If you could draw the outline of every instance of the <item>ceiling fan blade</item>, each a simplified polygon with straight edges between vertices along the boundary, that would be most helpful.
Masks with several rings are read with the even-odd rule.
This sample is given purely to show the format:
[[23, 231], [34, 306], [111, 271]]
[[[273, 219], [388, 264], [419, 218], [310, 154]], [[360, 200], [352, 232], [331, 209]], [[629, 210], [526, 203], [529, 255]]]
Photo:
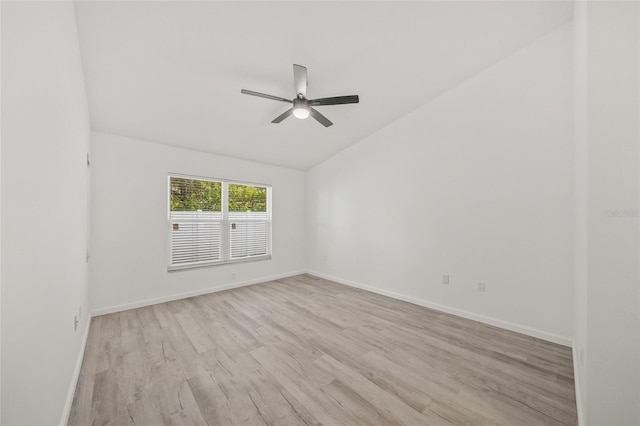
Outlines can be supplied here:
[[271, 95], [261, 93], [244, 89], [241, 89], [241, 93], [244, 94], [274, 100], [288, 103], [292, 103], [292, 100], [279, 97]]
[[308, 80], [307, 82], [307, 68], [296, 64], [293, 65], [294, 77], [294, 82], [296, 93], [297, 95], [301, 95], [306, 98]]
[[326, 127], [333, 125], [333, 123], [329, 120], [326, 117], [316, 110], [310, 106], [309, 110], [312, 117]]
[[291, 108], [280, 115], [273, 120], [272, 119], [272, 123], [279, 123], [285, 119], [293, 114], [293, 108]]
[[350, 95], [348, 96], [344, 96], [332, 97], [315, 99], [309, 101], [310, 105], [315, 106], [329, 105], [348, 104], [359, 103], [359, 95]]

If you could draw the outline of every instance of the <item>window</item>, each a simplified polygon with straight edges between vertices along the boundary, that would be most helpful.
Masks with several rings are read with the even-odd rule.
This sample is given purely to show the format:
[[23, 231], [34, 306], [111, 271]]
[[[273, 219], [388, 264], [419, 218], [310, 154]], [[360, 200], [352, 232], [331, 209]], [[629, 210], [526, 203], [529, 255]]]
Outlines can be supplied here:
[[251, 260], [269, 259], [271, 254], [271, 186], [263, 185], [181, 176], [169, 175], [169, 237], [170, 241], [169, 270], [173, 270]]

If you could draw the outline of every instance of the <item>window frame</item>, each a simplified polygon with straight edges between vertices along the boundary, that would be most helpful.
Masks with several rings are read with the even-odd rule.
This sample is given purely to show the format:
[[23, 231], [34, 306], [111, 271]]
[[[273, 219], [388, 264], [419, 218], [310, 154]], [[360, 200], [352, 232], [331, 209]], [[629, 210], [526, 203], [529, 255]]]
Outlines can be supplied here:
[[[167, 200], [167, 272], [193, 269], [232, 264], [269, 260], [272, 258], [272, 186], [268, 184], [251, 182], [220, 178], [216, 178], [182, 174], [180, 173], [168, 173], [166, 190]], [[221, 212], [222, 216], [221, 225], [221, 260], [211, 261], [204, 261], [179, 264], [172, 264], [172, 238], [173, 222], [171, 219], [171, 178], [178, 178], [203, 181], [218, 182], [221, 184]], [[266, 212], [268, 218], [264, 221], [266, 224], [266, 254], [234, 259], [231, 258], [231, 236], [230, 232], [231, 220], [229, 220], [229, 193], [228, 188], [230, 184], [262, 187], [267, 189]]]

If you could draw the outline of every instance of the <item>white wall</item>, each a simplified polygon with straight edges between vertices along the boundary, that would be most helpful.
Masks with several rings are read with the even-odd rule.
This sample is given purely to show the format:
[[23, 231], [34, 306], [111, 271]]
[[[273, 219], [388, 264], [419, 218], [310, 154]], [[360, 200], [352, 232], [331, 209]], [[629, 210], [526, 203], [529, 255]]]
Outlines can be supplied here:
[[[250, 281], [257, 281], [299, 272], [305, 270], [304, 257], [304, 172], [172, 147], [154, 143], [94, 132], [92, 136], [92, 198], [91, 203], [92, 241], [90, 271], [92, 309], [98, 313], [177, 297], [187, 293], [197, 293]], [[170, 172], [198, 176], [221, 178], [272, 185], [273, 211], [273, 252], [271, 260], [235, 264], [171, 272], [167, 272], [168, 235], [167, 208], [167, 176]]]
[[574, 343], [573, 347], [574, 369], [574, 378], [576, 386], [576, 399], [580, 424], [584, 424], [585, 419], [586, 371], [587, 313], [588, 248], [587, 240], [588, 220], [588, 196], [587, 192], [588, 172], [588, 157], [587, 124], [588, 120], [587, 93], [587, 2], [577, 1], [574, 5], [573, 36], [574, 52], [574, 183], [575, 216], [574, 221]]
[[[1, 335], [2, 335], [1, 331], [2, 329], [1, 325], [2, 311], [1, 309], [2, 305], [2, 283], [1, 260], [2, 259], [1, 252], [1, 243], [0, 246], [0, 378], [2, 378], [1, 368], [2, 364], [2, 360], [1, 353], [2, 355], [1, 344], [2, 340]], [[1, 193], [1, 180], [2, 170], [1, 151], [2, 130], [1, 119], [0, 122], [0, 242], [1, 240], [1, 212], [2, 214], [1, 202], [2, 198]], [[0, 5], [0, 47], [2, 44], [2, 8]], [[2, 403], [1, 405], [2, 398], [1, 391], [2, 387], [0, 379], [0, 422], [2, 417]], [[0, 53], [0, 83], [2, 80], [2, 56]], [[2, 97], [2, 84], [0, 84], [0, 100]], [[2, 117], [2, 104], [0, 101], [0, 117]]]
[[[567, 24], [311, 170], [307, 177], [309, 268], [317, 273], [451, 308], [455, 311], [570, 345], [572, 333], [572, 304], [573, 186], [571, 26]], [[441, 285], [442, 274], [451, 274], [451, 285]], [[477, 292], [478, 281], [486, 282], [486, 293]]]
[[[582, 30], [576, 33], [576, 45], [580, 47], [584, 70], [577, 70], [576, 107], [580, 119], [576, 121], [576, 158], [582, 158], [580, 167], [586, 167], [576, 181], [580, 204], [576, 210], [577, 222], [584, 224], [578, 229], [582, 242], [578, 247], [576, 260], [581, 274], [576, 276], [576, 293], [579, 297], [576, 302], [576, 347], [585, 354], [578, 370], [585, 423], [590, 425], [611, 424], [640, 425], [640, 277], [638, 260], [640, 255], [638, 212], [640, 185], [639, 149], [640, 131], [640, 5], [636, 2], [589, 2], [577, 6], [575, 20]], [[606, 211], [618, 211], [619, 217], [607, 215]]]
[[87, 177], [86, 157], [90, 127], [77, 36], [73, 4], [69, 2], [41, 3], [18, 3], [2, 2], [2, 198], [2, 309], [2, 424], [53, 425], [64, 421], [65, 407], [79, 357], [87, 315], [74, 333], [73, 317], [81, 306], [86, 314], [88, 306], [87, 269], [85, 259], [87, 210], [86, 205]]

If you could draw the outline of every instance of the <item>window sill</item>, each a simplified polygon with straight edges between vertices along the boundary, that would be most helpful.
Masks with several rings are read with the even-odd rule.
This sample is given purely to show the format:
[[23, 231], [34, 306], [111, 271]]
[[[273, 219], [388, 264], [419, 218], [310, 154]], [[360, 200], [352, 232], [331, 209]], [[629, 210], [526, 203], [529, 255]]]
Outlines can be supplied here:
[[195, 269], [227, 265], [232, 264], [253, 262], [256, 261], [269, 260], [273, 257], [270, 255], [262, 255], [260, 256], [255, 256], [244, 258], [236, 259], [225, 261], [206, 262], [185, 264], [179, 265], [168, 266], [167, 269], [168, 272], [175, 272], [179, 271]]

